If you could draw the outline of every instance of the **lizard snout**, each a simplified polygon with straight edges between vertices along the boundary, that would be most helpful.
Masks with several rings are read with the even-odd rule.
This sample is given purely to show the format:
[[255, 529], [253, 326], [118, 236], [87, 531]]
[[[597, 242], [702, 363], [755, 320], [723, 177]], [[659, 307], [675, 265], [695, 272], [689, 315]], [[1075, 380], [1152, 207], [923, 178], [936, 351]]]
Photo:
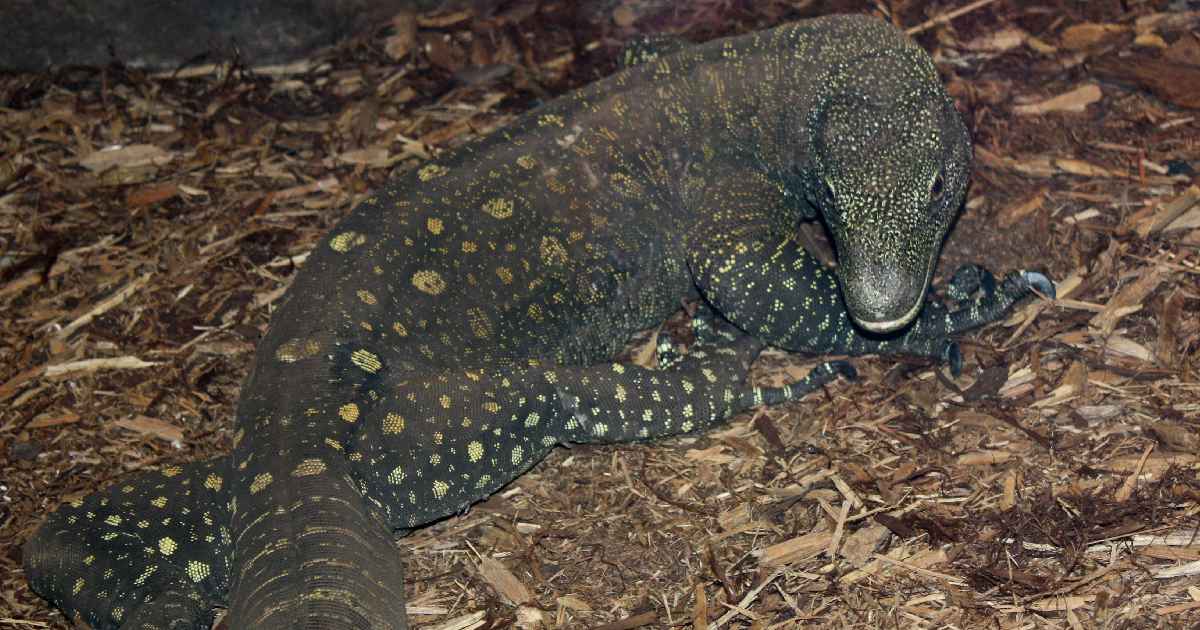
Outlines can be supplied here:
[[859, 327], [874, 333], [887, 333], [903, 328], [915, 319], [920, 310], [926, 283], [924, 275], [905, 273], [899, 266], [885, 263], [845, 267], [839, 267], [839, 277], [845, 302], [851, 318]]

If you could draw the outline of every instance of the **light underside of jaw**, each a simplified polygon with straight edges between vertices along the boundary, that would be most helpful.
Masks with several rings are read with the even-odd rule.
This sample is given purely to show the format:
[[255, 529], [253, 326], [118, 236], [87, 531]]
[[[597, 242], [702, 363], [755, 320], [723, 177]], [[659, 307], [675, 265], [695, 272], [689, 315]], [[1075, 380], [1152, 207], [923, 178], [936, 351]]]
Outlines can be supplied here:
[[899, 329], [910, 323], [915, 318], [923, 304], [923, 300], [918, 299], [914, 304], [911, 309], [898, 318], [881, 322], [877, 322], [862, 320], [852, 316], [856, 324], [865, 329], [871, 332], [878, 333], [888, 333]]

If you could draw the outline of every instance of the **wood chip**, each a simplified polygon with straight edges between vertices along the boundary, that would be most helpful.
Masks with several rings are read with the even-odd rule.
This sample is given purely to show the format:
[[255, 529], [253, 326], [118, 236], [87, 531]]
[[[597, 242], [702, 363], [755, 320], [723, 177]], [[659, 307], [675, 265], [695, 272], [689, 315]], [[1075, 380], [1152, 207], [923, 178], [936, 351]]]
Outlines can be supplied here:
[[1134, 470], [1129, 473], [1124, 481], [1122, 486], [1117, 492], [1113, 498], [1118, 502], [1124, 502], [1129, 500], [1138, 484], [1138, 479], [1147, 462], [1154, 450], [1154, 445], [1147, 445]]
[[80, 420], [80, 416], [72, 411], [59, 414], [38, 416], [25, 426], [26, 429], [36, 429], [75, 423]]
[[1119, 322], [1125, 317], [1142, 309], [1146, 298], [1160, 285], [1169, 273], [1165, 267], [1157, 266], [1145, 270], [1137, 275], [1137, 279], [1131, 283], [1123, 287], [1106, 303], [1103, 311], [1094, 317], [1088, 324], [1097, 329], [1102, 337], [1111, 334]]
[[509, 602], [517, 605], [529, 602], [532, 598], [529, 590], [504, 564], [494, 558], [483, 557], [478, 567], [481, 577]]
[[839, 553], [854, 566], [860, 568], [870, 561], [874, 554], [884, 548], [892, 536], [892, 532], [886, 527], [872, 520], [869, 524], [860, 528], [847, 537]]
[[790, 539], [753, 552], [762, 566], [781, 566], [802, 561], [827, 550], [832, 538], [832, 532], [821, 530]]
[[1060, 44], [1064, 49], [1076, 51], [1094, 47], [1110, 39], [1115, 35], [1128, 31], [1128, 27], [1117, 24], [1087, 22], [1072, 25], [1065, 29], [1060, 38]]
[[1067, 596], [1046, 598], [1032, 602], [1026, 606], [1030, 609], [1041, 612], [1059, 612], [1091, 605], [1095, 601], [1096, 595], [1083, 595], [1081, 596]]
[[1028, 198], [1014, 206], [1010, 206], [1001, 210], [998, 214], [997, 220], [1001, 227], [1009, 227], [1023, 220], [1027, 217], [1043, 207], [1047, 192], [1047, 188], [1043, 187], [1035, 192]]
[[1003, 463], [1008, 461], [1014, 456], [1011, 452], [999, 450], [980, 450], [960, 455], [956, 460], [959, 465], [972, 466], [991, 465]]
[[391, 21], [393, 32], [391, 36], [387, 37], [384, 43], [384, 52], [395, 61], [400, 61], [413, 49], [417, 40], [417, 23], [416, 14], [411, 11], [401, 10], [395, 14]]
[[1021, 46], [1028, 40], [1029, 36], [1027, 32], [1019, 28], [1013, 27], [1008, 27], [993, 33], [982, 36], [963, 44], [963, 48], [968, 50], [994, 52], [1004, 52]]
[[184, 436], [183, 430], [176, 426], [163, 420], [146, 416], [136, 416], [132, 418], [116, 420], [111, 424], [142, 434], [152, 436], [177, 445], [182, 443]]
[[142, 369], [162, 365], [158, 362], [148, 362], [134, 356], [119, 356], [121, 357], [102, 358], [82, 360], [45, 366], [45, 376], [51, 378], [58, 378], [115, 369]]
[[145, 144], [133, 144], [124, 146], [117, 145], [93, 152], [80, 160], [80, 165], [93, 172], [100, 172], [113, 168], [123, 168], [127, 169], [155, 165], [161, 165], [171, 162], [172, 154], [156, 146]]
[[81, 327], [87, 325], [97, 317], [120, 305], [132, 295], [145, 286], [153, 275], [152, 273], [146, 273], [131, 282], [111, 296], [103, 300], [67, 325], [54, 336], [59, 339], [64, 339], [68, 337]]
[[1021, 115], [1041, 115], [1051, 112], [1083, 112], [1087, 106], [1099, 101], [1103, 95], [1100, 89], [1096, 84], [1086, 84], [1071, 91], [1039, 102], [1013, 106], [1014, 113]]

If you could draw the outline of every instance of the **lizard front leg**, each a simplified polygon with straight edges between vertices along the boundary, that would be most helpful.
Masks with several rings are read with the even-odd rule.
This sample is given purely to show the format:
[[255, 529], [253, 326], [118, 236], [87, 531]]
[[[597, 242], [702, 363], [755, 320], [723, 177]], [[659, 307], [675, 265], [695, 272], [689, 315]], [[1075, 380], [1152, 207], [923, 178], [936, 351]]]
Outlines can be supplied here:
[[819, 366], [798, 382], [782, 387], [753, 387], [746, 379], [749, 365], [763, 343], [744, 335], [735, 342], [693, 350], [665, 371], [621, 363], [604, 363], [581, 367], [529, 367], [500, 372], [493, 370], [463, 370], [420, 376], [388, 386], [387, 393], [359, 418], [359, 432], [346, 448], [364, 495], [375, 505], [394, 529], [412, 528], [455, 513], [502, 487], [540, 460], [557, 444], [637, 441], [706, 429], [750, 407], [794, 400], [841, 375], [853, 378], [854, 372], [847, 362], [836, 361]]
[[957, 371], [960, 359], [951, 335], [994, 321], [1034, 289], [1053, 295], [1053, 285], [1041, 274], [1013, 271], [997, 285], [983, 268], [971, 267], [952, 283], [955, 298], [979, 288], [981, 296], [954, 311], [928, 304], [913, 325], [896, 333], [882, 335], [869, 333], [854, 325], [845, 307], [834, 274], [792, 240], [780, 234], [776, 223], [771, 220], [788, 201], [780, 187], [759, 173], [743, 172], [717, 177], [695, 192], [690, 200], [707, 217], [687, 245], [688, 261], [695, 283], [704, 297], [731, 322], [768, 343], [790, 350], [817, 353], [867, 354], [872, 353], [908, 354], [943, 359]]

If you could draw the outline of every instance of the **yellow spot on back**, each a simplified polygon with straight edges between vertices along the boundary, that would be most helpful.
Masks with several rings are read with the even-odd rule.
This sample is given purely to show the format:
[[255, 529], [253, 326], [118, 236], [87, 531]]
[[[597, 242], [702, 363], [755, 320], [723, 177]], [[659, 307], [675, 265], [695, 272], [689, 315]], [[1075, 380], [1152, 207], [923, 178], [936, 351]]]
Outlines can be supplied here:
[[308, 458], [299, 463], [291, 473], [292, 477], [302, 477], [318, 475], [326, 471], [326, 465], [321, 459], [313, 458]]
[[215, 491], [220, 491], [223, 482], [222, 478], [214, 473], [211, 473], [205, 478], [204, 487]]
[[383, 423], [383, 434], [394, 434], [402, 432], [405, 426], [405, 419], [397, 413], [389, 412], [385, 417]]
[[510, 199], [504, 198], [493, 198], [483, 204], [482, 209], [485, 213], [497, 219], [506, 219], [512, 216], [514, 208], [514, 204]]
[[182, 468], [178, 466], [169, 466], [162, 469], [161, 472], [162, 476], [170, 478], [176, 476], [182, 472]]
[[550, 265], [565, 265], [568, 261], [569, 255], [565, 248], [559, 240], [552, 236], [545, 236], [541, 239], [540, 248], [540, 253], [543, 263]]
[[158, 496], [150, 502], [155, 507], [160, 508], [164, 508], [167, 503], [167, 498], [163, 496]]
[[361, 301], [366, 304], [370, 305], [374, 305], [378, 303], [378, 301], [375, 295], [369, 291], [364, 289], [359, 289], [361, 290], [356, 291], [356, 294]]
[[339, 408], [338, 414], [341, 419], [346, 422], [355, 422], [358, 418], [360, 413], [359, 408], [356, 403], [348, 403]]
[[348, 231], [336, 235], [331, 238], [329, 242], [330, 248], [340, 253], [344, 253], [355, 247], [364, 243], [366, 239], [364, 235], [358, 233], [353, 231]]
[[208, 564], [193, 560], [188, 562], [185, 570], [187, 575], [195, 582], [199, 582], [206, 578], [210, 575], [211, 570]]
[[448, 169], [442, 165], [436, 164], [430, 164], [421, 168], [418, 172], [418, 177], [420, 181], [424, 182], [443, 176], [448, 173]]
[[517, 158], [516, 163], [521, 167], [525, 169], [532, 169], [536, 165], [536, 161], [532, 156], [528, 155], [524, 155]]
[[438, 295], [444, 291], [446, 287], [446, 282], [437, 271], [430, 270], [423, 270], [415, 272], [412, 278], [412, 285], [422, 292], [432, 295]]
[[449, 485], [445, 481], [439, 480], [433, 483], [433, 491], [436, 498], [440, 499], [444, 497], [447, 493], [449, 489]]
[[376, 355], [364, 349], [360, 349], [353, 352], [351, 356], [351, 362], [363, 370], [369, 373], [374, 374], [382, 367], [382, 363]]
[[394, 484], [398, 484], [402, 483], [406, 476], [401, 466], [396, 466], [389, 474], [387, 478], [390, 483]]
[[444, 225], [442, 220], [438, 218], [432, 218], [432, 217], [427, 220], [427, 228], [432, 234], [437, 235], [441, 234], [444, 228]]
[[72, 591], [72, 595], [77, 595], [84, 588], [85, 584], [85, 580], [82, 578], [77, 578], [73, 586]]
[[496, 274], [505, 285], [512, 284], [514, 277], [511, 271], [506, 267], [501, 266], [496, 268]]
[[251, 494], [255, 494], [266, 488], [273, 480], [272, 475], [268, 472], [264, 472], [257, 475], [252, 482], [250, 486]]
[[392, 327], [394, 332], [398, 335], [402, 337], [406, 337], [408, 335], [408, 331], [406, 327], [399, 322], [395, 322]]
[[159, 551], [164, 555], [169, 556], [173, 554], [178, 549], [178, 545], [171, 537], [163, 537], [158, 542]]
[[324, 443], [328, 446], [338, 451], [342, 451], [344, 447], [340, 442], [331, 438], [325, 438]]
[[105, 519], [105, 523], [111, 526], [118, 526], [122, 521], [121, 517], [117, 515], [110, 515]]
[[276, 349], [275, 358], [280, 361], [286, 363], [292, 363], [315, 355], [319, 353], [321, 348], [320, 343], [314, 339], [310, 339], [294, 338], [287, 341], [282, 344]]
[[490, 320], [481, 308], [473, 307], [466, 311], [469, 325], [474, 335], [478, 338], [485, 339], [491, 337], [491, 324]]
[[447, 395], [443, 395], [439, 397], [439, 404], [445, 409], [449, 409], [452, 403], [451, 398]]
[[470, 462], [477, 462], [482, 458], [484, 450], [483, 444], [478, 441], [473, 441], [468, 444], [468, 456]]

